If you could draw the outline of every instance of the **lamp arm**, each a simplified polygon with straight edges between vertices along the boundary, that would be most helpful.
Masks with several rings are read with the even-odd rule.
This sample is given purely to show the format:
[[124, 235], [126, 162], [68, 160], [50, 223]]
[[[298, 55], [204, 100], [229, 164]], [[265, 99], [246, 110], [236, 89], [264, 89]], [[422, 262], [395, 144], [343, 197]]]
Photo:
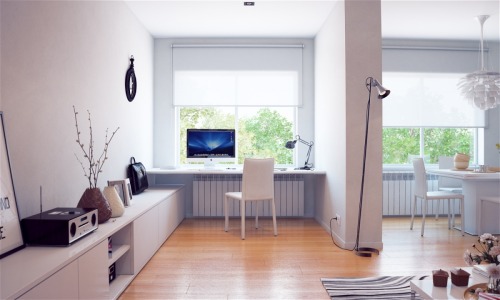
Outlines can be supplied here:
[[313, 144], [310, 144], [309, 147], [307, 154], [306, 159], [304, 166], [307, 167], [309, 166], [309, 160]]
[[299, 135], [296, 136], [297, 141], [298, 141], [308, 146], [309, 148], [307, 153], [306, 160], [304, 166], [304, 167], [308, 167], [309, 163], [310, 156], [312, 148], [312, 147], [314, 144], [314, 142], [312, 141], [308, 142], [302, 139], [301, 139]]

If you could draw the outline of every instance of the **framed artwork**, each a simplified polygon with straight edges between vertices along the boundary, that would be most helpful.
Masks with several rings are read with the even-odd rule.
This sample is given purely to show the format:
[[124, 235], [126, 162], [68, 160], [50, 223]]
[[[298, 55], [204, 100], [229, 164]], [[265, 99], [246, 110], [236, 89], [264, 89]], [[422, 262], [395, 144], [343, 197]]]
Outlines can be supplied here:
[[0, 226], [0, 259], [9, 255], [25, 247], [22, 235], [18, 210], [11, 169], [3, 119], [3, 113], [0, 111], [0, 133], [2, 134], [0, 144]]

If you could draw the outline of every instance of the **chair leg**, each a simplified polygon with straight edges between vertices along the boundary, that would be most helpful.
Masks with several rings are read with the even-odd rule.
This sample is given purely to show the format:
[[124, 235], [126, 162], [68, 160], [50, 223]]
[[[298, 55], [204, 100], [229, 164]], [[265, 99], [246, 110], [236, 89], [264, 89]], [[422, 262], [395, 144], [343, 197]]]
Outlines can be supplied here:
[[273, 220], [274, 234], [276, 237], [278, 234], [277, 229], [276, 214], [275, 203], [274, 198], [271, 203], [272, 207], [272, 216]]
[[413, 207], [411, 217], [411, 221], [410, 230], [414, 229], [413, 228], [414, 221], [414, 217], [416, 212], [416, 204], [417, 196], [414, 196], [413, 203]]
[[449, 212], [451, 215], [451, 228], [454, 228], [455, 226], [455, 216], [454, 209], [455, 203], [455, 199], [452, 199], [451, 204], [451, 206], [449, 206]]
[[224, 227], [226, 233], [228, 230], [228, 206], [227, 208], [228, 202], [228, 198], [226, 195], [224, 198], [224, 208], [225, 222], [225, 226]]
[[245, 239], [245, 204], [246, 204], [244, 200], [240, 201], [240, 206], [241, 224], [241, 239]]
[[447, 215], [448, 219], [448, 226], [449, 230], [452, 229], [450, 216], [451, 208], [450, 203], [451, 199], [447, 199], [448, 209]]
[[423, 238], [424, 234], [425, 220], [427, 209], [427, 204], [428, 200], [424, 198], [423, 201], [422, 218], [421, 235]]
[[259, 226], [258, 223], [258, 217], [259, 207], [260, 201], [255, 201], [256, 205], [256, 210], [255, 223], [255, 227], [257, 230]]
[[[464, 204], [464, 198], [460, 199], [460, 204], [461, 222], [461, 231], [463, 237], [464, 235], [465, 221]], [[480, 232], [479, 234], [481, 234]]]

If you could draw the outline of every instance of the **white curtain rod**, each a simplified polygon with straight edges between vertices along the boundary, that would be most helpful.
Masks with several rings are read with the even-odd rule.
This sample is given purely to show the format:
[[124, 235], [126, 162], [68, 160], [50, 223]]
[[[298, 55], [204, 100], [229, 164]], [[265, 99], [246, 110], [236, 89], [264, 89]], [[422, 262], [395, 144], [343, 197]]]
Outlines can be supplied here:
[[304, 48], [303, 44], [267, 44], [172, 44], [171, 47], [174, 48]]
[[[479, 52], [479, 48], [467, 47], [447, 47], [425, 46], [396, 46], [384, 45], [383, 44], [382, 49], [393, 50], [427, 50], [448, 51], [472, 51]], [[488, 52], [489, 48], [484, 48], [484, 52]]]

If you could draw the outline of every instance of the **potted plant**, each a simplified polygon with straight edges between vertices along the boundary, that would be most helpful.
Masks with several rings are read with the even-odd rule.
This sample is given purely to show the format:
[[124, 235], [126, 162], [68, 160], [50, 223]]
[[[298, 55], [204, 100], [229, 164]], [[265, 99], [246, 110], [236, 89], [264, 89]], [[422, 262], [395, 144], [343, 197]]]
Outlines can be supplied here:
[[108, 140], [108, 129], [106, 129], [104, 144], [104, 148], [101, 154], [96, 153], [95, 148], [92, 124], [90, 111], [87, 109], [89, 126], [89, 142], [87, 145], [82, 142], [80, 129], [78, 123], [78, 113], [76, 109], [74, 105], [73, 107], [77, 137], [76, 141], [80, 148], [83, 154], [83, 160], [87, 164], [85, 165], [75, 153], [75, 156], [82, 167], [85, 176], [88, 180], [89, 186], [84, 192], [77, 205], [77, 207], [84, 208], [98, 208], [98, 223], [104, 223], [111, 217], [112, 213], [110, 206], [108, 202], [97, 185], [99, 175], [102, 171], [104, 163], [108, 160], [108, 156], [107, 156], [109, 145], [119, 128], [119, 126], [111, 135]]

